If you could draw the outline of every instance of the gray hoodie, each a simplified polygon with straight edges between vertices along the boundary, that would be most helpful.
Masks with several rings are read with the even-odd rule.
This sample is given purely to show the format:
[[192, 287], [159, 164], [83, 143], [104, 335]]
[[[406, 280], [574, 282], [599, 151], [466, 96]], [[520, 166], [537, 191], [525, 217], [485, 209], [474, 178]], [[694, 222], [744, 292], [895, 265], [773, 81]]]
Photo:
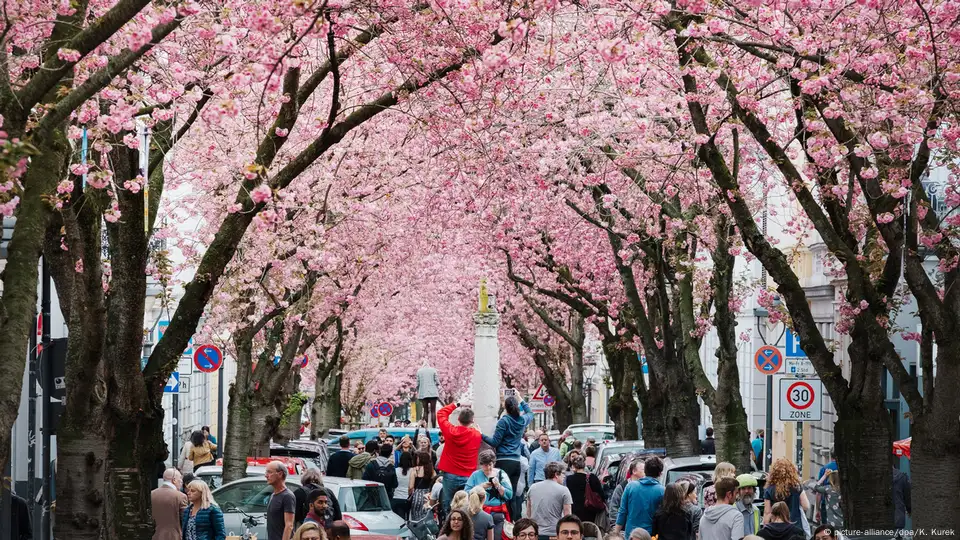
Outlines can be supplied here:
[[706, 509], [700, 521], [700, 540], [740, 540], [744, 535], [743, 515], [735, 506], [719, 503]]

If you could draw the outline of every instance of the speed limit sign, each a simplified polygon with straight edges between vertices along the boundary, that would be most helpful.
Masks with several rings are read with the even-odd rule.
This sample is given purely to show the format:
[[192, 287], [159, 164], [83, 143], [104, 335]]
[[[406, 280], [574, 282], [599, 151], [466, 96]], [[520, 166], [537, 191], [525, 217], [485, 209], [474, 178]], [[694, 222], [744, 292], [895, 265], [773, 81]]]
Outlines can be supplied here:
[[780, 413], [779, 417], [781, 421], [820, 421], [822, 417], [822, 385], [820, 379], [789, 379], [785, 378], [780, 380]]

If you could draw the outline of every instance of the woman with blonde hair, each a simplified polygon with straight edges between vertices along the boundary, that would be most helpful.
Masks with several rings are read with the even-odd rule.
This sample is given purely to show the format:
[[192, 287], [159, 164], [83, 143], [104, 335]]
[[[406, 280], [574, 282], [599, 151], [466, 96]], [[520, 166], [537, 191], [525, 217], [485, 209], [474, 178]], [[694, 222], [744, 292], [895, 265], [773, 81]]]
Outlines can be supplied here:
[[482, 486], [476, 486], [468, 493], [468, 504], [465, 509], [470, 516], [473, 524], [473, 540], [493, 540], [494, 530], [494, 521], [492, 515], [483, 510], [484, 503], [486, 499], [486, 492]]
[[841, 484], [839, 472], [837, 471], [828, 470], [813, 489], [819, 496], [823, 498], [823, 510], [819, 520], [822, 524], [826, 524], [835, 529], [843, 528], [844, 522], [843, 514], [841, 504]]
[[461, 490], [456, 492], [453, 497], [451, 501], [451, 508], [455, 508], [460, 509], [466, 511], [469, 509], [469, 494], [465, 491]]
[[303, 524], [295, 531], [292, 540], [326, 540], [326, 535], [323, 529], [315, 522], [309, 522]]
[[728, 462], [721, 462], [716, 465], [713, 475], [713, 485], [707, 487], [704, 491], [704, 507], [709, 508], [717, 503], [715, 484], [722, 478], [736, 478], [736, 469], [734, 465]]
[[789, 510], [789, 521], [798, 524], [802, 523], [801, 512], [808, 510], [810, 505], [805, 494], [801, 488], [799, 472], [794, 464], [786, 458], [779, 458], [773, 462], [766, 480], [764, 512], [763, 524], [771, 523], [773, 515], [772, 511], [775, 503], [783, 502]]
[[225, 540], [226, 534], [222, 512], [214, 501], [208, 485], [203, 480], [193, 480], [187, 487], [188, 507], [183, 511], [182, 522], [182, 532], [184, 540]]

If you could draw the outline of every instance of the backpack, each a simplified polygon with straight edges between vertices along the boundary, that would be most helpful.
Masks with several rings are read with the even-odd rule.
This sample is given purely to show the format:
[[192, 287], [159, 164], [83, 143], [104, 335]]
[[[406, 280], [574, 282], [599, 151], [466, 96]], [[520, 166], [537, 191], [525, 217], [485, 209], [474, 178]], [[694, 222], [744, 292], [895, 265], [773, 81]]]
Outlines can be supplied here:
[[378, 465], [375, 471], [374, 470], [373, 480], [382, 484], [387, 487], [388, 491], [390, 491], [390, 481], [395, 475], [395, 469], [391, 463], [386, 465]]

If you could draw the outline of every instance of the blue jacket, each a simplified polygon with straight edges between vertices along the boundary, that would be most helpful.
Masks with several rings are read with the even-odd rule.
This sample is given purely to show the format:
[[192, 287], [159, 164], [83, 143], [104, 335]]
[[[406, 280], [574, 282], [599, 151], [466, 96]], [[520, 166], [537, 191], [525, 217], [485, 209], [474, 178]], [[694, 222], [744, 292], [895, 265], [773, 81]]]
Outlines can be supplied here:
[[499, 419], [493, 437], [483, 436], [483, 441], [495, 449], [498, 458], [503, 458], [519, 460], [521, 456], [522, 437], [527, 426], [533, 419], [533, 414], [526, 402], [519, 403], [521, 414], [518, 418], [506, 414]]
[[[513, 497], [513, 487], [507, 474], [501, 469], [497, 469], [497, 478], [504, 489], [503, 498], [499, 497], [499, 493], [492, 488], [487, 490], [487, 497], [484, 506], [498, 506], [507, 502]], [[464, 489], [468, 493], [474, 487], [486, 483], [488, 479], [482, 470], [476, 470], [468, 479]]]
[[[197, 514], [195, 520], [197, 540], [226, 540], [226, 534], [222, 512], [217, 506], [211, 506], [205, 509], [200, 509]], [[187, 530], [188, 522], [192, 509], [192, 503], [183, 511], [182, 524], [182, 529], [183, 538], [187, 538]]]
[[642, 528], [648, 531], [653, 531], [653, 519], [662, 501], [665, 489], [655, 478], [644, 478], [638, 481], [631, 481], [624, 490], [619, 509], [617, 524], [623, 529], [625, 538], [629, 538], [631, 532], [637, 528]]

